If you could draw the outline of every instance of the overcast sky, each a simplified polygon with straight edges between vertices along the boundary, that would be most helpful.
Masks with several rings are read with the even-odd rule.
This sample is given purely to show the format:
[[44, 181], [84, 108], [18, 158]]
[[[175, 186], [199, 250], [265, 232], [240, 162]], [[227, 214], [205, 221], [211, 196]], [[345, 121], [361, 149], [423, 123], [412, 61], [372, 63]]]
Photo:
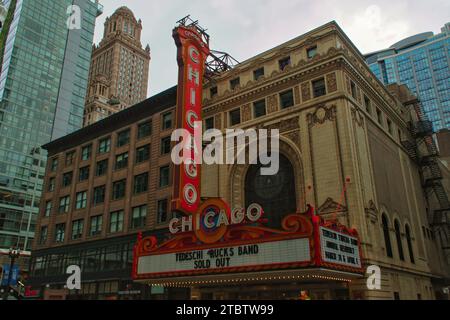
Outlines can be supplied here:
[[103, 25], [106, 17], [111, 15], [120, 6], [128, 6], [143, 23], [142, 41], [144, 46], [148, 43], [151, 48], [150, 78], [148, 97], [175, 85], [177, 78], [176, 49], [171, 33], [176, 21], [188, 14], [199, 20], [201, 25], [207, 29], [211, 37], [211, 49], [228, 52], [239, 61], [243, 61], [332, 20], [336, 20], [360, 51], [365, 53], [385, 48], [408, 36], [427, 31], [440, 32], [440, 28], [450, 20], [450, 0], [383, 0], [379, 1], [355, 0], [203, 0], [99, 0], [104, 6], [104, 13], [97, 21], [95, 43], [99, 42], [103, 34]]

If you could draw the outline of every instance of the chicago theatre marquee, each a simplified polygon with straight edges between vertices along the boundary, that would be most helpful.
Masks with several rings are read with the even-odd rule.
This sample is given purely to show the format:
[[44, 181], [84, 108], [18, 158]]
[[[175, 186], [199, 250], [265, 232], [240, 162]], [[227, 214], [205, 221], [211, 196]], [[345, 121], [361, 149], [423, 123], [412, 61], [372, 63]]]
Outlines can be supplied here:
[[[278, 129], [280, 133], [280, 168], [276, 176], [261, 175], [261, 165], [195, 165], [192, 160], [174, 168], [172, 209], [177, 213], [168, 225], [170, 231], [163, 237], [140, 237], [134, 249], [133, 279], [155, 287], [188, 288], [191, 299], [298, 299], [302, 293], [314, 299], [434, 299], [448, 275], [448, 267], [442, 260], [443, 252], [423, 238], [422, 229], [430, 227], [426, 215], [427, 199], [423, 198], [417, 166], [408, 156], [401, 142], [410, 138], [408, 123], [417, 120], [414, 112], [417, 103], [403, 87], [386, 88], [370, 73], [359, 52], [336, 24], [332, 22], [240, 64], [235, 68], [203, 81], [204, 62], [209, 52], [208, 42], [197, 29], [181, 26], [175, 29], [174, 36], [178, 47], [179, 77], [177, 111], [177, 126], [190, 134], [194, 131], [193, 121], [202, 121], [206, 129]], [[382, 268], [382, 290], [371, 291], [366, 287], [365, 268], [374, 264]], [[205, 83], [202, 90], [198, 83]]]

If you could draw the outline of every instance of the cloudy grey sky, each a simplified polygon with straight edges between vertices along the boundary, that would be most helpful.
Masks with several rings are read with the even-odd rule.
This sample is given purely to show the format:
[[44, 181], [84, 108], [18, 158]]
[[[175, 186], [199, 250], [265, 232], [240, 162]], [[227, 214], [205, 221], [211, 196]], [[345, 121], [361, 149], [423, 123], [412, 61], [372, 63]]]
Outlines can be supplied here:
[[103, 25], [105, 18], [113, 13], [119, 6], [127, 5], [143, 23], [143, 34], [142, 39], [144, 46], [149, 43], [152, 51], [152, 60], [150, 64], [149, 97], [175, 84], [177, 80], [176, 49], [171, 33], [176, 21], [188, 14], [199, 20], [211, 36], [211, 48], [229, 53], [239, 61], [243, 61], [249, 58], [332, 20], [336, 20], [357, 47], [364, 53], [384, 48], [408, 36], [427, 31], [439, 32], [441, 27], [450, 20], [450, 1], [445, 0], [323, 0], [159, 0], [99, 0], [104, 6], [104, 14], [97, 20], [95, 43], [99, 42], [103, 33]]

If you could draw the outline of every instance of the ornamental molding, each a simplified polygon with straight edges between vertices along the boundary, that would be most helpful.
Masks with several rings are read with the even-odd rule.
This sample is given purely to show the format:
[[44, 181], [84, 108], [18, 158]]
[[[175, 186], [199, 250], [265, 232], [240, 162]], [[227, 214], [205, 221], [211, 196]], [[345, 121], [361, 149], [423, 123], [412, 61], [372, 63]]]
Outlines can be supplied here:
[[332, 106], [328, 107], [325, 105], [321, 105], [316, 108], [315, 112], [307, 114], [307, 118], [308, 126], [311, 128], [318, 124], [320, 125], [325, 123], [327, 121], [336, 121], [337, 109], [336, 105], [330, 105]]
[[321, 215], [334, 213], [338, 214], [339, 213], [343, 213], [347, 212], [347, 207], [335, 201], [331, 198], [327, 198], [325, 202], [317, 209], [318, 214]]

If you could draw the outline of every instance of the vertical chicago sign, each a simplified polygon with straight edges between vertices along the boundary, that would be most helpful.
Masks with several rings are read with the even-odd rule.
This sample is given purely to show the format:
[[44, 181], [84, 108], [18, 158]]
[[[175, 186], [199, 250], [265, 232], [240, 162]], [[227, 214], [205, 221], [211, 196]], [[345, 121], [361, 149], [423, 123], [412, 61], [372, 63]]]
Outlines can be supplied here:
[[183, 129], [189, 132], [189, 136], [182, 138], [185, 145], [183, 149], [183, 164], [175, 166], [174, 175], [172, 211], [180, 211], [186, 213], [192, 213], [196, 212], [200, 204], [200, 196], [201, 174], [200, 161], [195, 161], [197, 156], [201, 156], [202, 148], [202, 144], [201, 139], [194, 139], [195, 121], [201, 121], [202, 113], [201, 102], [202, 104], [202, 86], [206, 60], [210, 52], [209, 47], [195, 28], [181, 26], [174, 29], [173, 34], [178, 50], [177, 57], [179, 68], [178, 95], [176, 121], [178, 129]]

